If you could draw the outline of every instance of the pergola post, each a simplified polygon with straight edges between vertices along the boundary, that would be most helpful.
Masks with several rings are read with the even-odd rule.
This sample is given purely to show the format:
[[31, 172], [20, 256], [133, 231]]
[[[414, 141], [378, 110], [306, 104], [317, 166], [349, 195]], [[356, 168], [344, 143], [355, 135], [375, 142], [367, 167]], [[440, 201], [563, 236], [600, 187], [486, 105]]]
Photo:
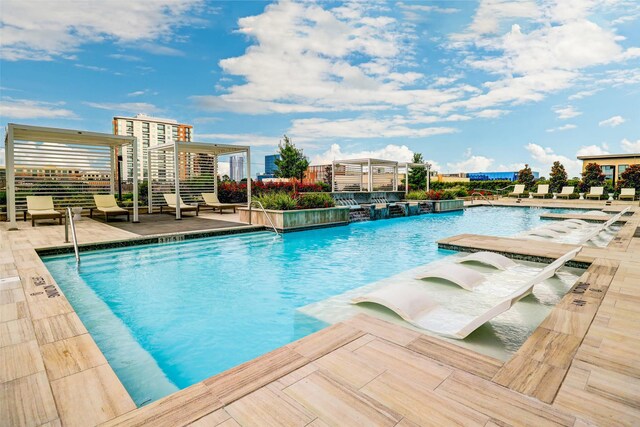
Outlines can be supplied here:
[[[246, 150], [247, 166], [247, 202], [250, 209], [251, 204], [252, 192], [251, 193], [252, 188], [251, 183], [251, 163], [250, 150]], [[250, 225], [251, 223], [251, 211], [249, 217]]]
[[132, 150], [133, 172], [133, 223], [139, 223], [138, 213], [139, 215], [138, 200], [138, 155], [137, 138], [134, 137], [134, 139], [132, 142]]
[[5, 155], [6, 177], [7, 203], [7, 208], [8, 218], [10, 222], [9, 230], [17, 230], [15, 198], [15, 180], [14, 157], [14, 137], [13, 126], [9, 123], [5, 143]]
[[153, 188], [152, 181], [152, 164], [151, 157], [152, 149], [147, 147], [147, 159], [148, 161], [147, 166], [148, 178], [147, 176], [148, 209], [148, 213], [151, 214], [153, 213], [153, 201], [152, 186]]
[[334, 192], [335, 190], [335, 161], [332, 161], [331, 170], [331, 192]]
[[409, 168], [410, 168], [409, 164], [406, 165], [405, 174], [405, 197], [408, 193], [409, 189]]
[[174, 166], [174, 178], [175, 186], [176, 208], [176, 220], [180, 220], [181, 218], [180, 188], [179, 171], [179, 145], [180, 144], [176, 143], [173, 148]]
[[426, 191], [429, 192], [430, 190], [430, 170], [431, 164], [427, 163], [426, 165], [427, 173], [427, 186]]
[[372, 192], [373, 190], [373, 176], [371, 163], [371, 159], [368, 159], [368, 192]]
[[393, 186], [393, 190], [394, 192], [398, 190], [398, 167], [397, 163], [394, 167], [394, 171], [393, 178], [394, 176]]
[[214, 181], [214, 192], [217, 198], [218, 196], [218, 155], [216, 155], [215, 154], [213, 163]]
[[110, 193], [115, 194], [116, 183], [115, 182], [117, 171], [117, 150], [116, 146], [110, 146], [110, 165], [111, 169], [110, 180]]

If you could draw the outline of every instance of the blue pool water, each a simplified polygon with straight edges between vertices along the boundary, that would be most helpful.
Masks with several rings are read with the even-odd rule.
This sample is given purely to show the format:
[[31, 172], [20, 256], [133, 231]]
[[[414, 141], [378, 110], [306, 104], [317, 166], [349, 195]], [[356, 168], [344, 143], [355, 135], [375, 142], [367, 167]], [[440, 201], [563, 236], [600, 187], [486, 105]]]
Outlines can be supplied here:
[[451, 254], [437, 248], [436, 240], [461, 233], [508, 236], [540, 225], [542, 209], [477, 207], [467, 211], [352, 224], [348, 226], [293, 233], [277, 239], [269, 232], [192, 240], [177, 243], [140, 246], [82, 253], [82, 262], [78, 272], [72, 255], [45, 257], [44, 262], [136, 402], [142, 404], [185, 387], [321, 329], [325, 324], [296, 312], [297, 308], [310, 304]]

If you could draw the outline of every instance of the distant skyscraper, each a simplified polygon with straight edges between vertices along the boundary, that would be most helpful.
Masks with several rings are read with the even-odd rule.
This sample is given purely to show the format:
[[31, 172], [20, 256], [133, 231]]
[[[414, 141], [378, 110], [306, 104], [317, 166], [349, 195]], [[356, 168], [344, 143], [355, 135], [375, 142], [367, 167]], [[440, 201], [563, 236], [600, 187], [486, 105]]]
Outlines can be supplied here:
[[266, 178], [274, 178], [276, 170], [278, 169], [275, 162], [277, 159], [281, 159], [279, 154], [275, 154], [271, 155], [265, 155], [265, 170], [264, 174], [258, 174], [257, 177], [258, 180], [261, 181]]
[[230, 163], [230, 180], [238, 182], [245, 178], [244, 161], [244, 156], [237, 155], [235, 156], [231, 156], [229, 161]]

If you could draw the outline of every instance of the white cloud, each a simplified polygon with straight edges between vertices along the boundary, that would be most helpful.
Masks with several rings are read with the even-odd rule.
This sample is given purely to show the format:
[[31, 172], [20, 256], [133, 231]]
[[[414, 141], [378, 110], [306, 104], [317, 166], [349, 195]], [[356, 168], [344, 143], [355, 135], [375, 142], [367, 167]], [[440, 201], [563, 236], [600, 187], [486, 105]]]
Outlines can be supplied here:
[[[558, 161], [564, 165], [569, 177], [573, 177], [580, 176], [582, 165], [582, 161], [575, 158], [570, 158], [566, 156], [558, 154], [550, 147], [543, 147], [537, 144], [529, 143], [524, 147], [530, 154], [533, 161], [533, 165], [540, 171], [542, 176], [547, 176], [554, 161]], [[608, 147], [604, 144], [599, 146], [595, 145], [584, 146], [580, 147], [575, 156], [609, 154]]]
[[[371, 150], [351, 151], [344, 151], [339, 144], [333, 143], [328, 150], [311, 158], [311, 164], [316, 165], [330, 164], [335, 160], [362, 159], [371, 158], [376, 159], [396, 161], [402, 163], [407, 162], [411, 162], [414, 152], [405, 145], [400, 145], [390, 144], [378, 149]], [[432, 160], [426, 160], [426, 162], [431, 163], [433, 170], [440, 170], [440, 165]]]
[[569, 177], [579, 176], [582, 166], [582, 162], [574, 158], [569, 158], [565, 156], [557, 154], [549, 147], [544, 148], [540, 145], [532, 143], [528, 143], [525, 148], [530, 154], [533, 160], [532, 167], [535, 167], [543, 176], [547, 176], [554, 162], [558, 161], [564, 165]]
[[320, 118], [313, 118], [309, 119], [298, 119], [293, 121], [289, 132], [292, 136], [309, 140], [344, 138], [394, 138], [405, 137], [409, 138], [426, 137], [457, 132], [456, 128], [444, 127], [412, 127], [407, 125], [412, 123], [402, 118], [386, 119], [360, 118], [331, 120]]
[[558, 118], [563, 120], [573, 118], [578, 116], [582, 114], [582, 112], [580, 112], [574, 109], [574, 107], [569, 105], [570, 106], [562, 107], [554, 107], [553, 111], [558, 115]]
[[603, 127], [604, 126], [612, 127], [616, 127], [625, 122], [625, 119], [621, 116], [617, 115], [605, 120], [599, 122], [599, 126]]
[[55, 103], [34, 100], [22, 99], [16, 99], [8, 97], [3, 97], [0, 103], [0, 117], [14, 119], [52, 118], [61, 119], [72, 119], [77, 117], [72, 111], [60, 107], [64, 105], [63, 101]]
[[141, 91], [136, 91], [128, 93], [127, 94], [128, 97], [135, 97], [144, 95], [147, 92], [144, 90], [139, 90]]
[[625, 138], [621, 142], [621, 146], [624, 152], [629, 153], [640, 153], [640, 139], [639, 139], [634, 142]]
[[564, 131], [568, 130], [575, 129], [577, 126], [573, 124], [568, 124], [561, 126], [547, 129], [546, 131], [551, 133], [554, 132]]
[[402, 11], [405, 19], [409, 21], [420, 21], [424, 20], [426, 16], [433, 13], [450, 14], [460, 12], [460, 10], [455, 8], [448, 8], [431, 5], [408, 4], [400, 2], [396, 4]]
[[215, 133], [202, 134], [198, 132], [197, 137], [197, 141], [216, 142], [224, 144], [257, 146], [276, 146], [280, 143], [281, 136], [266, 136], [254, 134], [237, 134]]
[[577, 100], [592, 96], [599, 92], [603, 90], [604, 89], [594, 89], [590, 90], [586, 90], [580, 91], [568, 97], [569, 100]]
[[143, 59], [139, 57], [134, 55], [124, 54], [111, 54], [107, 56], [111, 57], [109, 58], [115, 59], [122, 60], [130, 62], [139, 62]]
[[92, 71], [101, 72], [105, 72], [109, 70], [107, 68], [101, 67], [76, 63], [74, 66], [79, 68], [86, 69]]
[[448, 173], [469, 172], [474, 172], [489, 171], [494, 163], [494, 159], [480, 155], [474, 155], [471, 148], [467, 148], [464, 154], [465, 160], [458, 162], [449, 162], [446, 164]]
[[199, 21], [195, 18], [187, 16], [201, 4], [201, 0], [159, 0], [140, 2], [125, 0], [95, 1], [68, 0], [44, 1], [3, 0], [3, 9], [0, 18], [0, 38], [2, 42], [0, 57], [6, 60], [52, 60], [57, 57], [69, 57], [84, 44], [112, 40], [119, 43], [126, 44], [142, 41], [149, 43], [159, 40], [164, 41], [171, 39], [173, 33], [176, 28]]
[[110, 103], [88, 102], [84, 102], [85, 105], [95, 108], [100, 109], [112, 111], [115, 114], [120, 114], [121, 112], [138, 113], [151, 114], [163, 111], [153, 104], [141, 102], [123, 103]]

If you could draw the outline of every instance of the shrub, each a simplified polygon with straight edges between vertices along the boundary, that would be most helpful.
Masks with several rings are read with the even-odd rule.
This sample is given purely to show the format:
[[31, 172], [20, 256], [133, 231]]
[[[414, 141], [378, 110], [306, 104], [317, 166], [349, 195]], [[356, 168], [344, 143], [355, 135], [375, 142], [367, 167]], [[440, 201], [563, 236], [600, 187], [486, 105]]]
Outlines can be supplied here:
[[410, 200], [426, 200], [429, 198], [428, 197], [425, 191], [411, 191], [406, 194], [405, 199]]
[[286, 193], [276, 192], [278, 193], [264, 194], [254, 197], [254, 200], [258, 201], [262, 204], [265, 209], [276, 210], [293, 210], [297, 208], [297, 201], [290, 195]]
[[640, 190], [640, 164], [636, 164], [628, 167], [621, 175], [620, 179], [617, 184], [618, 190], [625, 188], [635, 188], [636, 191]]
[[457, 192], [452, 190], [448, 190], [443, 192], [440, 198], [440, 200], [451, 200], [456, 199], [457, 195]]
[[335, 202], [333, 198], [329, 194], [325, 193], [309, 193], [305, 194], [301, 194], [298, 198], [297, 203], [297, 208], [302, 209], [327, 208], [335, 206]]

